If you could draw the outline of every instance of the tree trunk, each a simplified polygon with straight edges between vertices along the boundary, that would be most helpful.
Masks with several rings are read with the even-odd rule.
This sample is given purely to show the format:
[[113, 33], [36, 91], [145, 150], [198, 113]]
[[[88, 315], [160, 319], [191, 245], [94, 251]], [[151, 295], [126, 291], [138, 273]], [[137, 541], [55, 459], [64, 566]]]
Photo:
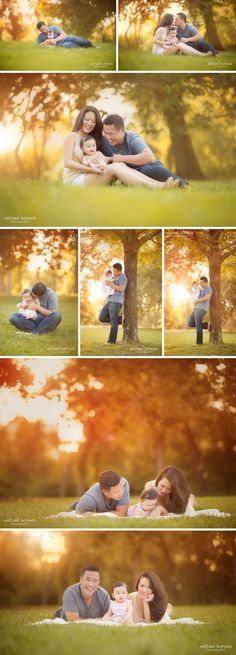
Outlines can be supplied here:
[[[172, 111], [168, 117], [168, 110], [167, 108], [166, 117], [170, 133], [172, 146], [176, 167], [177, 174], [187, 179], [205, 179], [195, 154], [190, 135], [187, 132], [187, 128], [185, 121], [184, 111], [178, 103], [178, 125], [181, 121], [182, 128], [181, 132], [175, 125], [172, 115]], [[183, 116], [179, 116], [181, 112]]]
[[208, 1], [207, 3], [201, 2], [201, 12], [205, 22], [206, 32], [206, 36], [208, 41], [212, 45], [218, 50], [223, 50], [222, 46], [217, 30], [216, 24], [214, 20], [214, 16], [212, 8], [212, 3]]
[[213, 293], [210, 305], [210, 329], [209, 342], [215, 344], [223, 344], [222, 330], [221, 309], [221, 266], [222, 262], [221, 257], [219, 241], [220, 235], [214, 230], [210, 230], [210, 237], [212, 240], [212, 247], [210, 248], [208, 260], [209, 260], [209, 266], [210, 284], [213, 290]]
[[128, 284], [126, 289], [124, 307], [124, 324], [123, 341], [131, 343], [139, 343], [138, 332], [137, 301], [137, 264], [139, 245], [137, 236], [133, 230], [127, 230], [123, 238], [125, 272], [128, 278]]

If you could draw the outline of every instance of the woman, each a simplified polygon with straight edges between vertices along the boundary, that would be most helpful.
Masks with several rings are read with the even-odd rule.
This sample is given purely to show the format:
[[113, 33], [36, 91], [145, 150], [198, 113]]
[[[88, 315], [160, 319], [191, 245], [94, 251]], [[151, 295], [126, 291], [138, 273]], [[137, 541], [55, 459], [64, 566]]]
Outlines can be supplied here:
[[[167, 466], [158, 474], [157, 478], [146, 483], [145, 488], [153, 486], [157, 489], [158, 507], [162, 506], [164, 509], [166, 514], [185, 514], [190, 508], [194, 507], [195, 499], [193, 495], [191, 494], [189, 486], [182, 470], [175, 466]], [[151, 517], [159, 516], [155, 509], [150, 514]]]
[[147, 571], [140, 574], [136, 587], [136, 592], [129, 593], [129, 599], [132, 599], [133, 613], [133, 619], [134, 623], [138, 623], [142, 622], [149, 623], [168, 622], [170, 610], [171, 606], [168, 606], [167, 595], [163, 584], [159, 577], [152, 571]]
[[169, 55], [181, 53], [185, 55], [200, 56], [208, 56], [213, 54], [210, 52], [203, 53], [196, 50], [187, 44], [177, 40], [173, 31], [174, 25], [174, 18], [172, 14], [166, 13], [168, 14], [164, 14], [155, 31], [152, 52], [155, 55]]
[[96, 142], [97, 150], [101, 150], [103, 124], [98, 110], [92, 106], [85, 106], [81, 110], [70, 133], [65, 136], [63, 148], [63, 159], [64, 167], [63, 180], [65, 184], [82, 187], [87, 186], [110, 185], [113, 181], [118, 180], [127, 186], [134, 185], [145, 186], [154, 189], [161, 189], [179, 186], [179, 180], [175, 180], [171, 177], [164, 183], [152, 179], [138, 171], [130, 168], [123, 163], [109, 163], [103, 171], [100, 167], [96, 168], [92, 168], [82, 163], [82, 159], [83, 153], [80, 146], [82, 138], [88, 135], [93, 136]]

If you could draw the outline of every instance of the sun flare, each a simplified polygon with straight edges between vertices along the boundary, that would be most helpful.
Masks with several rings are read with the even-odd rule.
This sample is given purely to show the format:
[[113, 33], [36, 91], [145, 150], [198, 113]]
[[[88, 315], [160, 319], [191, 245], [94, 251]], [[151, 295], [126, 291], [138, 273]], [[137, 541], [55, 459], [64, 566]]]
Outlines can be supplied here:
[[20, 138], [20, 131], [18, 127], [14, 125], [10, 126], [8, 126], [0, 125], [0, 154], [2, 154], [9, 151], [13, 151], [15, 149]]
[[190, 298], [190, 294], [189, 292], [183, 284], [179, 283], [179, 284], [175, 283], [171, 285], [170, 286], [170, 294], [172, 305], [177, 306], [184, 303], [187, 303]]

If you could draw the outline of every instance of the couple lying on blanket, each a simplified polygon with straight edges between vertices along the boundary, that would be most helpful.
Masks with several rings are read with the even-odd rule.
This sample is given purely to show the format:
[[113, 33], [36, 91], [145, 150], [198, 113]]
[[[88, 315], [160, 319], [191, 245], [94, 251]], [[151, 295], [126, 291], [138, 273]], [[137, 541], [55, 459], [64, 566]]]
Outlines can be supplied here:
[[160, 472], [156, 479], [146, 483], [141, 495], [138, 503], [129, 507], [130, 497], [129, 482], [113, 470], [107, 470], [101, 473], [99, 481], [90, 487], [77, 503], [76, 501], [71, 508], [79, 514], [96, 513], [101, 514], [111, 512], [115, 515], [132, 517], [135, 516], [150, 516], [154, 518], [166, 515], [170, 513], [184, 514], [189, 501], [193, 507], [194, 498], [190, 492], [187, 482], [181, 470], [176, 467], [168, 466]]
[[72, 505], [72, 512], [61, 513], [57, 516], [68, 516], [73, 514], [74, 517], [83, 515], [84, 516], [96, 513], [103, 516], [120, 517], [133, 517], [166, 518], [178, 515], [193, 516], [203, 514], [215, 516], [221, 516], [225, 514], [216, 509], [195, 510], [196, 500], [191, 492], [182, 470], [174, 466], [166, 466], [158, 475], [156, 479], [147, 482], [140, 496], [138, 503], [129, 507], [130, 497], [130, 491], [128, 481], [113, 470], [107, 470], [101, 473], [99, 481], [90, 487], [81, 498]]

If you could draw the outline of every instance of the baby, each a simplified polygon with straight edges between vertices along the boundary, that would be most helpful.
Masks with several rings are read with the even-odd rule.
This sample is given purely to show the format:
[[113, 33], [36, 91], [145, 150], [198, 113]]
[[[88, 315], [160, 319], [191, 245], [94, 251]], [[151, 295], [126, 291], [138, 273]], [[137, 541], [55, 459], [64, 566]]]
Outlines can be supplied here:
[[108, 268], [105, 272], [105, 277], [102, 282], [101, 292], [104, 300], [107, 300], [110, 295], [114, 293], [114, 289], [106, 284], [106, 281], [111, 281], [113, 277], [113, 274], [111, 270], [109, 269]]
[[176, 29], [173, 25], [172, 28], [171, 26], [169, 32], [166, 37], [164, 45], [166, 46], [170, 46], [175, 45], [178, 43], [178, 40], [176, 36]]
[[154, 509], [156, 510], [155, 514], [161, 516], [167, 513], [164, 507], [158, 505], [158, 496], [156, 488], [152, 486], [143, 490], [140, 496], [139, 502], [135, 505], [129, 507], [127, 515], [129, 517], [141, 516], [142, 517], [148, 516]]
[[120, 581], [113, 584], [112, 591], [112, 596], [114, 600], [110, 600], [110, 607], [107, 613], [104, 615], [103, 620], [110, 620], [115, 623], [126, 624], [133, 622], [132, 613], [132, 601], [128, 599], [128, 591], [126, 583]]
[[30, 319], [32, 320], [36, 319], [37, 315], [36, 311], [31, 309], [30, 306], [32, 302], [33, 302], [40, 306], [40, 303], [39, 298], [33, 295], [31, 289], [28, 288], [23, 290], [21, 294], [22, 300], [21, 302], [17, 304], [17, 308], [19, 313], [23, 315], [26, 319]]
[[111, 163], [112, 159], [104, 156], [102, 152], [97, 151], [96, 141], [91, 135], [87, 135], [81, 139], [80, 146], [83, 152], [83, 155], [81, 161], [83, 164], [90, 167], [103, 172], [105, 171], [108, 163]]
[[191, 297], [194, 306], [196, 301], [199, 297], [200, 290], [197, 282], [195, 280], [192, 284]]

